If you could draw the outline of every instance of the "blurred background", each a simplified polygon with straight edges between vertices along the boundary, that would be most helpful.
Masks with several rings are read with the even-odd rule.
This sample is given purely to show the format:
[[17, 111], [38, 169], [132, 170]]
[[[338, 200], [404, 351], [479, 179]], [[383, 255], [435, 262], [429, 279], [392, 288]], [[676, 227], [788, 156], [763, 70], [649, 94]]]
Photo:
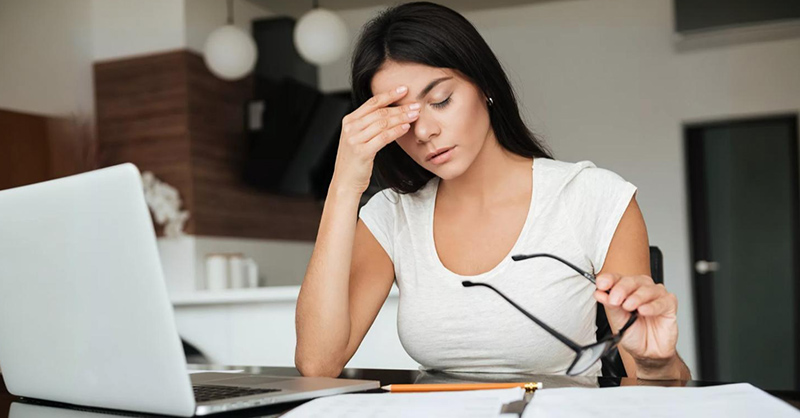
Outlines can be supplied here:
[[[390, 3], [373, 0], [286, 1], [269, 0], [0, 0], [0, 190], [131, 161], [150, 176], [145, 182], [169, 290], [182, 338], [196, 347], [208, 362], [293, 367], [295, 301], [312, 249], [336, 151], [341, 118], [352, 110], [349, 94], [349, 59], [361, 26]], [[440, 2], [466, 15], [488, 42], [504, 66], [518, 94], [525, 119], [563, 161], [590, 160], [636, 184], [650, 239], [664, 254], [665, 285], [680, 298], [678, 349], [697, 379], [751, 382], [767, 389], [800, 389], [800, 334], [798, 120], [800, 109], [800, 2], [793, 0], [453, 0]], [[349, 367], [417, 367], [400, 346], [396, 330], [397, 289], [393, 291]], [[380, 188], [374, 184], [362, 201]]]

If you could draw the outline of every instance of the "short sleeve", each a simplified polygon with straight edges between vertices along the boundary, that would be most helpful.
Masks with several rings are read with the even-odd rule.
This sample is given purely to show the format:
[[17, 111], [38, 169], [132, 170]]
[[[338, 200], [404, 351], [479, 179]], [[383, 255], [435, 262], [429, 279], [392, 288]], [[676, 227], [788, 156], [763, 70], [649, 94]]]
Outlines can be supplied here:
[[577, 240], [591, 262], [595, 272], [601, 271], [611, 242], [620, 221], [636, 192], [637, 188], [612, 171], [598, 168], [589, 162], [575, 164], [575, 171], [562, 190], [562, 202], [572, 224], [572, 229]]
[[359, 217], [386, 252], [394, 263], [394, 246], [395, 228], [397, 205], [399, 205], [399, 195], [390, 189], [385, 189], [372, 196], [369, 200], [359, 211]]

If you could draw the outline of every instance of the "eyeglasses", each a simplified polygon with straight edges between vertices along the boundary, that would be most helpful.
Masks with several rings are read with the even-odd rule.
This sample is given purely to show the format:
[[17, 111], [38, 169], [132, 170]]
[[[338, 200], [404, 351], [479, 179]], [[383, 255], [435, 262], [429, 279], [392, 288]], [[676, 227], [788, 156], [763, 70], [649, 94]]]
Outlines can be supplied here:
[[[624, 333], [638, 318], [638, 312], [634, 311], [626, 323], [616, 335], [610, 335], [592, 344], [582, 346], [552, 328], [537, 318], [489, 284], [466, 281], [462, 281], [462, 286], [471, 287], [482, 286], [491, 289], [508, 302], [523, 314], [576, 353], [576, 357], [565, 374], [572, 376], [583, 373], [599, 360], [611, 353], [621, 340]], [[596, 276], [557, 256], [543, 253], [524, 255], [515, 255], [511, 257], [515, 262], [540, 257], [545, 257], [557, 260], [569, 267], [594, 284], [596, 284]]]

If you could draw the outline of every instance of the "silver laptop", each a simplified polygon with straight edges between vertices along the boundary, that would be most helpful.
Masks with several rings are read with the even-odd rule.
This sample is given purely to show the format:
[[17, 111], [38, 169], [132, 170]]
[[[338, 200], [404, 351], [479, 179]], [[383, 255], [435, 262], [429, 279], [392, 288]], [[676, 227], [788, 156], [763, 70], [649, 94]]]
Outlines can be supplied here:
[[200, 415], [378, 388], [378, 381], [232, 374], [224, 373], [189, 374], [162, 273], [153, 225], [144, 199], [139, 170], [130, 163], [74, 176], [0, 192], [0, 366], [8, 391], [15, 395], [86, 406], [181, 416]]

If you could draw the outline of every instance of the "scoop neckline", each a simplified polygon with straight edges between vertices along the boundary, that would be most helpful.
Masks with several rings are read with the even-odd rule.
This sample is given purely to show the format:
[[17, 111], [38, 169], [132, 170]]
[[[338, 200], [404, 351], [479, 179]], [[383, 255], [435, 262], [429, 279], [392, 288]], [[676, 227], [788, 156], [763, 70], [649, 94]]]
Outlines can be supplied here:
[[531, 196], [525, 222], [517, 237], [515, 242], [509, 251], [498, 264], [488, 271], [475, 275], [463, 275], [453, 272], [444, 265], [440, 258], [436, 247], [434, 235], [434, 217], [440, 179], [438, 176], [432, 189], [433, 196], [429, 205], [428, 210], [427, 240], [429, 248], [428, 253], [435, 267], [443, 274], [457, 278], [460, 280], [488, 280], [495, 276], [512, 262], [511, 256], [520, 252], [520, 247], [526, 233], [533, 221], [533, 213], [535, 205], [537, 190], [537, 176], [535, 175], [538, 158], [534, 158], [531, 167]]

